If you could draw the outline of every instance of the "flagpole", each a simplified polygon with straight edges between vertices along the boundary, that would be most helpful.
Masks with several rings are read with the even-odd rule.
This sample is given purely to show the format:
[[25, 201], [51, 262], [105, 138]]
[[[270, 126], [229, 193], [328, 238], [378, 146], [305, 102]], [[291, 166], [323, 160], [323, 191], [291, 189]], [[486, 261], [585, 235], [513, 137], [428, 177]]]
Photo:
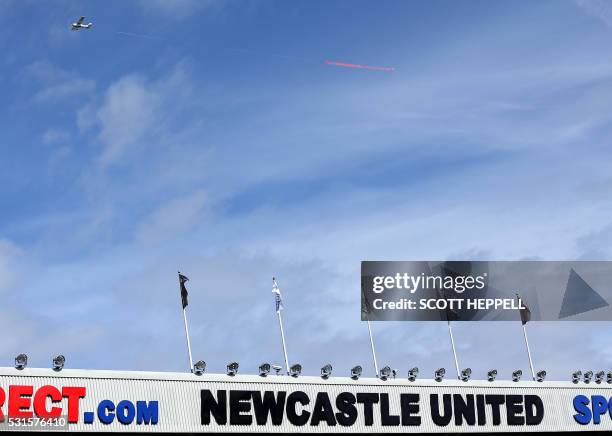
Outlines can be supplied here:
[[190, 367], [190, 371], [193, 371], [193, 364], [191, 347], [190, 342], [186, 312], [186, 308], [183, 308], [183, 312], [184, 322], [186, 337], [188, 351]]
[[458, 359], [455, 347], [454, 339], [453, 337], [451, 325], [449, 320], [447, 320], [449, 332], [450, 340], [451, 342], [454, 359], [457, 374], [457, 378], [460, 379], [460, 371], [458, 361]]
[[286, 369], [287, 374], [291, 373], [290, 372], [288, 357], [286, 346], [285, 338], [284, 334], [282, 318], [280, 309], [279, 311], [278, 309], [277, 312], [279, 322], [281, 337]]
[[526, 325], [531, 319], [531, 312], [526, 304], [524, 304], [520, 296], [517, 291], [516, 295], [519, 303], [519, 312], [521, 319], [525, 343], [532, 375], [532, 378], [535, 382], [536, 376], [534, 368], [527, 336], [526, 329]]
[[186, 312], [186, 308], [188, 304], [188, 292], [185, 285], [185, 282], [190, 280], [179, 271], [178, 270], [178, 275], [181, 294], [181, 299], [183, 314], [186, 337], [188, 352], [190, 368], [190, 372], [193, 372], [193, 363], [188, 326]]
[[379, 374], [379, 372], [378, 367], [375, 350], [372, 332], [370, 320], [368, 318], [367, 322], [372, 352], [374, 365], [376, 373], [377, 378]]
[[278, 317], [281, 336], [283, 350], [287, 375], [291, 374], [290, 373], [289, 362], [288, 357], [284, 332], [281, 311], [283, 308], [281, 293], [277, 283], [275, 277], [272, 278], [273, 284], [272, 293], [275, 294], [276, 311]]
[[524, 323], [522, 326], [523, 330], [525, 343], [528, 355], [529, 362], [533, 380], [535, 381], [536, 377], [533, 364], [529, 345], [526, 331], [526, 327]]

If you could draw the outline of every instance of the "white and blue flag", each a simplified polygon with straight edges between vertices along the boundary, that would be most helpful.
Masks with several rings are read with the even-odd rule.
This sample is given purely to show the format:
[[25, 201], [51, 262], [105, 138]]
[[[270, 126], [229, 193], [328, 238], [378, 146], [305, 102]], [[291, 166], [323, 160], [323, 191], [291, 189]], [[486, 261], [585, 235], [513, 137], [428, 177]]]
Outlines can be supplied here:
[[281, 292], [279, 288], [275, 278], [273, 278], [273, 285], [272, 292], [275, 296], [276, 312], [279, 312], [285, 308], [283, 306]]

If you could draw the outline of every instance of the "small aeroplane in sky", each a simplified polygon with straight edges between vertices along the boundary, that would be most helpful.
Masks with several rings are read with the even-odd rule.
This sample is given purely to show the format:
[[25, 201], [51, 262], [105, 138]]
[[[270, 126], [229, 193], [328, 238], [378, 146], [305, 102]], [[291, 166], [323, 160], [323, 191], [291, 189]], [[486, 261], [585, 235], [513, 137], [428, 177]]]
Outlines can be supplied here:
[[72, 31], [76, 31], [82, 29], [90, 29], [93, 27], [93, 23], [90, 23], [84, 24], [85, 17], [81, 16], [76, 22], [72, 23], [71, 29]]

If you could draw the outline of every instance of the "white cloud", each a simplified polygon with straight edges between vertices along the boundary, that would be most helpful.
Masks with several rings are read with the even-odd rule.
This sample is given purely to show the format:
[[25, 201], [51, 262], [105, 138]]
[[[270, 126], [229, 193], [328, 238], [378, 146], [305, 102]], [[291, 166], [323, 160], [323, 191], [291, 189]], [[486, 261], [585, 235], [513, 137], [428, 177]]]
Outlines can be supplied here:
[[95, 80], [81, 77], [75, 73], [56, 67], [47, 62], [39, 61], [29, 66], [27, 70], [30, 75], [43, 84], [43, 88], [36, 92], [33, 98], [35, 102], [41, 103], [50, 102], [93, 92], [95, 88], [96, 84]]
[[575, 0], [576, 4], [577, 4], [593, 17], [597, 18], [603, 22], [609, 27], [612, 27], [612, 5], [609, 1], [603, 0]]
[[129, 147], [151, 138], [153, 131], [161, 120], [160, 116], [161, 98], [156, 92], [148, 88], [142, 77], [131, 76], [120, 79], [108, 89], [104, 103], [96, 114], [101, 125], [100, 140], [106, 145], [100, 158], [102, 164], [108, 164], [122, 157]]
[[66, 129], [58, 128], [53, 128], [46, 130], [43, 134], [41, 138], [43, 144], [47, 145], [51, 145], [66, 142], [70, 137], [70, 133]]
[[191, 194], [171, 200], [166, 204], [160, 207], [155, 211], [140, 225], [136, 233], [136, 237], [139, 242], [145, 244], [149, 244], [165, 240], [176, 238], [176, 236], [186, 232], [196, 224], [202, 213], [206, 204], [207, 196], [203, 191], [198, 191]]
[[4, 293], [12, 290], [12, 286], [15, 285], [20, 273], [20, 268], [18, 262], [19, 259], [22, 255], [22, 251], [16, 244], [4, 239], [0, 239], [0, 293]]
[[141, 0], [141, 4], [144, 9], [153, 12], [163, 15], [165, 17], [176, 19], [184, 19], [201, 10], [222, 3], [218, 0]]
[[96, 83], [92, 80], [84, 79], [72, 79], [72, 80], [59, 84], [48, 86], [39, 92], [34, 96], [34, 100], [38, 102], [45, 102], [52, 101], [88, 93], [94, 89]]
[[184, 63], [180, 63], [166, 76], [156, 81], [150, 81], [139, 75], [124, 76], [109, 86], [102, 103], [97, 107], [90, 102], [78, 112], [78, 126], [84, 130], [97, 125], [99, 129], [99, 139], [103, 146], [98, 162], [103, 166], [117, 163], [132, 152], [150, 149], [158, 145], [165, 132], [165, 125], [174, 117], [173, 113], [179, 111], [184, 104], [190, 88], [190, 79]]
[[82, 107], [77, 111], [76, 118], [77, 126], [80, 132], [83, 133], [95, 127], [97, 121], [96, 116], [96, 106], [92, 100]]
[[41, 136], [42, 143], [50, 148], [49, 155], [49, 163], [54, 166], [56, 166], [67, 158], [71, 154], [72, 150], [69, 145], [71, 141], [71, 134], [68, 130], [61, 128], [49, 128]]

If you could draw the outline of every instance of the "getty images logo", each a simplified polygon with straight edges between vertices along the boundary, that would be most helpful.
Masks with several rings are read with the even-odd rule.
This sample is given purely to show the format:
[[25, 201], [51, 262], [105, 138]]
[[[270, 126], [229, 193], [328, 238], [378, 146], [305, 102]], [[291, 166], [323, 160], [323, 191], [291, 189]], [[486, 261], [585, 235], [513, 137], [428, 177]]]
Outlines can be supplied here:
[[460, 295], [467, 290], [482, 290], [486, 285], [487, 272], [477, 276], [467, 275], [445, 276], [419, 274], [421, 275], [413, 275], [406, 273], [396, 273], [395, 275], [385, 276], [377, 276], [373, 277], [373, 284], [372, 291], [378, 294], [390, 289], [403, 289], [413, 294], [419, 290], [453, 290]]

